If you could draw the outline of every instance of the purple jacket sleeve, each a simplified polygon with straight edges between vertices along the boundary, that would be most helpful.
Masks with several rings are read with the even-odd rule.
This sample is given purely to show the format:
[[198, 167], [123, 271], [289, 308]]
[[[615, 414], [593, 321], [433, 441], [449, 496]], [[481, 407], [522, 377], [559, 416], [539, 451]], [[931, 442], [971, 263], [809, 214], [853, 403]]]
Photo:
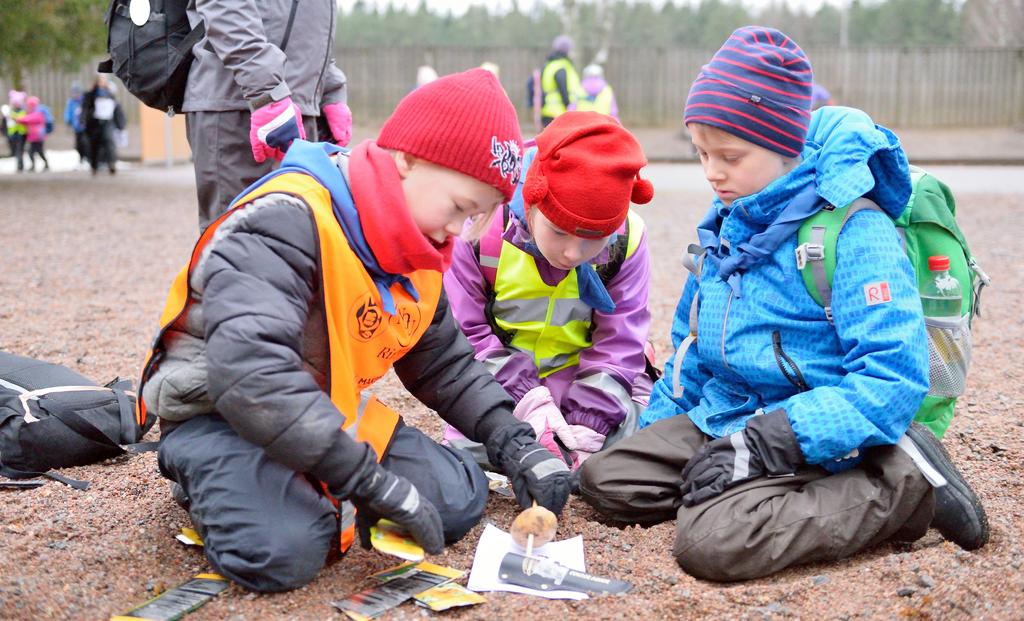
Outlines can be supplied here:
[[581, 352], [576, 378], [563, 397], [561, 407], [564, 417], [569, 424], [580, 424], [606, 435], [624, 420], [631, 397], [631, 390], [634, 379], [646, 369], [644, 346], [650, 329], [650, 314], [648, 308], [650, 273], [650, 257], [645, 230], [634, 254], [624, 261], [619, 272], [608, 285], [607, 289], [616, 306], [612, 313], [604, 313], [595, 310], [593, 316], [592, 346]]
[[536, 367], [531, 357], [521, 352], [505, 347], [493, 331], [485, 313], [487, 297], [485, 279], [471, 244], [459, 238], [454, 245], [452, 264], [444, 276], [444, 285], [453, 314], [461, 329], [473, 346], [476, 358], [481, 361], [517, 402], [531, 389], [540, 385]]

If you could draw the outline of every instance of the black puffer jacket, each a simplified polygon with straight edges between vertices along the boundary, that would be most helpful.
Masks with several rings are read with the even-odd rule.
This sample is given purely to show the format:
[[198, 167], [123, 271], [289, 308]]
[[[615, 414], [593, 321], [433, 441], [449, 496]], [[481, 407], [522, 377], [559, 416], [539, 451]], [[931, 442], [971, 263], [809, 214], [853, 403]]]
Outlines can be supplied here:
[[[205, 347], [191, 348], [186, 356], [175, 356], [175, 344], [182, 339], [169, 339], [168, 355], [146, 389], [147, 405], [152, 392], [169, 391], [151, 402], [158, 406], [187, 398], [195, 401], [200, 389], [167, 385], [163, 378], [178, 375], [184, 366], [207, 369], [192, 376], [208, 378], [208, 410], [220, 413], [243, 438], [264, 448], [271, 458], [299, 472], [307, 472], [325, 482], [338, 497], [347, 497], [375, 456], [368, 444], [356, 442], [341, 429], [342, 417], [325, 391], [328, 354], [315, 225], [309, 207], [292, 196], [270, 194], [223, 222], [192, 275], [192, 285], [198, 294], [202, 325]], [[459, 330], [443, 293], [431, 324], [419, 342], [393, 366], [408, 391], [471, 439], [484, 442], [496, 428], [518, 422], [512, 417], [513, 400], [474, 357], [472, 347]], [[163, 433], [171, 432], [176, 424], [164, 421]]]

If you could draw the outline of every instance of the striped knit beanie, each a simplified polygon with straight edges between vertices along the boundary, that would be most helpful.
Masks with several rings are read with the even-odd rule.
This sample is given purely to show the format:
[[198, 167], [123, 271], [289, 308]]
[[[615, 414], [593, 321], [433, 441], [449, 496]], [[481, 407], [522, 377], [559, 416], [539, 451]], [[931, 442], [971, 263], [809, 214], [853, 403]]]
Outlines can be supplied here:
[[684, 124], [699, 123], [716, 127], [733, 135], [787, 157], [798, 157], [804, 145], [811, 109], [812, 71], [810, 62], [800, 47], [783, 33], [775, 29], [757, 26], [746, 26], [736, 30], [701, 70], [690, 89], [684, 112]]
[[522, 139], [516, 111], [497, 78], [487, 70], [477, 68], [443, 77], [417, 88], [403, 98], [381, 129], [376, 141], [379, 147], [400, 151], [470, 176], [498, 189], [510, 201], [522, 172]]

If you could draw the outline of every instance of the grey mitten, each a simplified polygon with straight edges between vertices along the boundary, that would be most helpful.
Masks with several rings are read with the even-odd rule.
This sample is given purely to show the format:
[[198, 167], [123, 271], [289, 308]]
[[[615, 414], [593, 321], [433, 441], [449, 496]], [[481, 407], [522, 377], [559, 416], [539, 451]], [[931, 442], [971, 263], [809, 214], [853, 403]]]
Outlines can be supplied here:
[[436, 509], [430, 501], [420, 496], [415, 486], [406, 479], [374, 463], [375, 468], [352, 493], [349, 498], [357, 510], [356, 522], [363, 548], [369, 548], [369, 528], [381, 518], [386, 518], [404, 527], [428, 554], [438, 554], [444, 549], [444, 537], [442, 521]]
[[533, 501], [558, 514], [566, 504], [571, 489], [570, 472], [565, 462], [555, 456], [536, 441], [533, 430], [528, 423], [518, 423], [499, 428], [492, 433], [485, 444], [491, 463], [500, 467], [510, 480], [518, 502], [524, 508], [531, 506]]

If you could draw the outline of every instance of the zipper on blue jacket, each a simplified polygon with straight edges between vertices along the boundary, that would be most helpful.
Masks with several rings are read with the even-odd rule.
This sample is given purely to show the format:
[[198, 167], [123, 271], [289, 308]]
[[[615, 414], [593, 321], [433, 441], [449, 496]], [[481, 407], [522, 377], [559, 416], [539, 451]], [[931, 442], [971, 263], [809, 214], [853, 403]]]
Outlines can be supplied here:
[[811, 390], [798, 366], [792, 358], [786, 354], [782, 347], [780, 331], [774, 330], [772, 333], [772, 340], [775, 359], [778, 366], [784, 377], [799, 390], [803, 392]]

